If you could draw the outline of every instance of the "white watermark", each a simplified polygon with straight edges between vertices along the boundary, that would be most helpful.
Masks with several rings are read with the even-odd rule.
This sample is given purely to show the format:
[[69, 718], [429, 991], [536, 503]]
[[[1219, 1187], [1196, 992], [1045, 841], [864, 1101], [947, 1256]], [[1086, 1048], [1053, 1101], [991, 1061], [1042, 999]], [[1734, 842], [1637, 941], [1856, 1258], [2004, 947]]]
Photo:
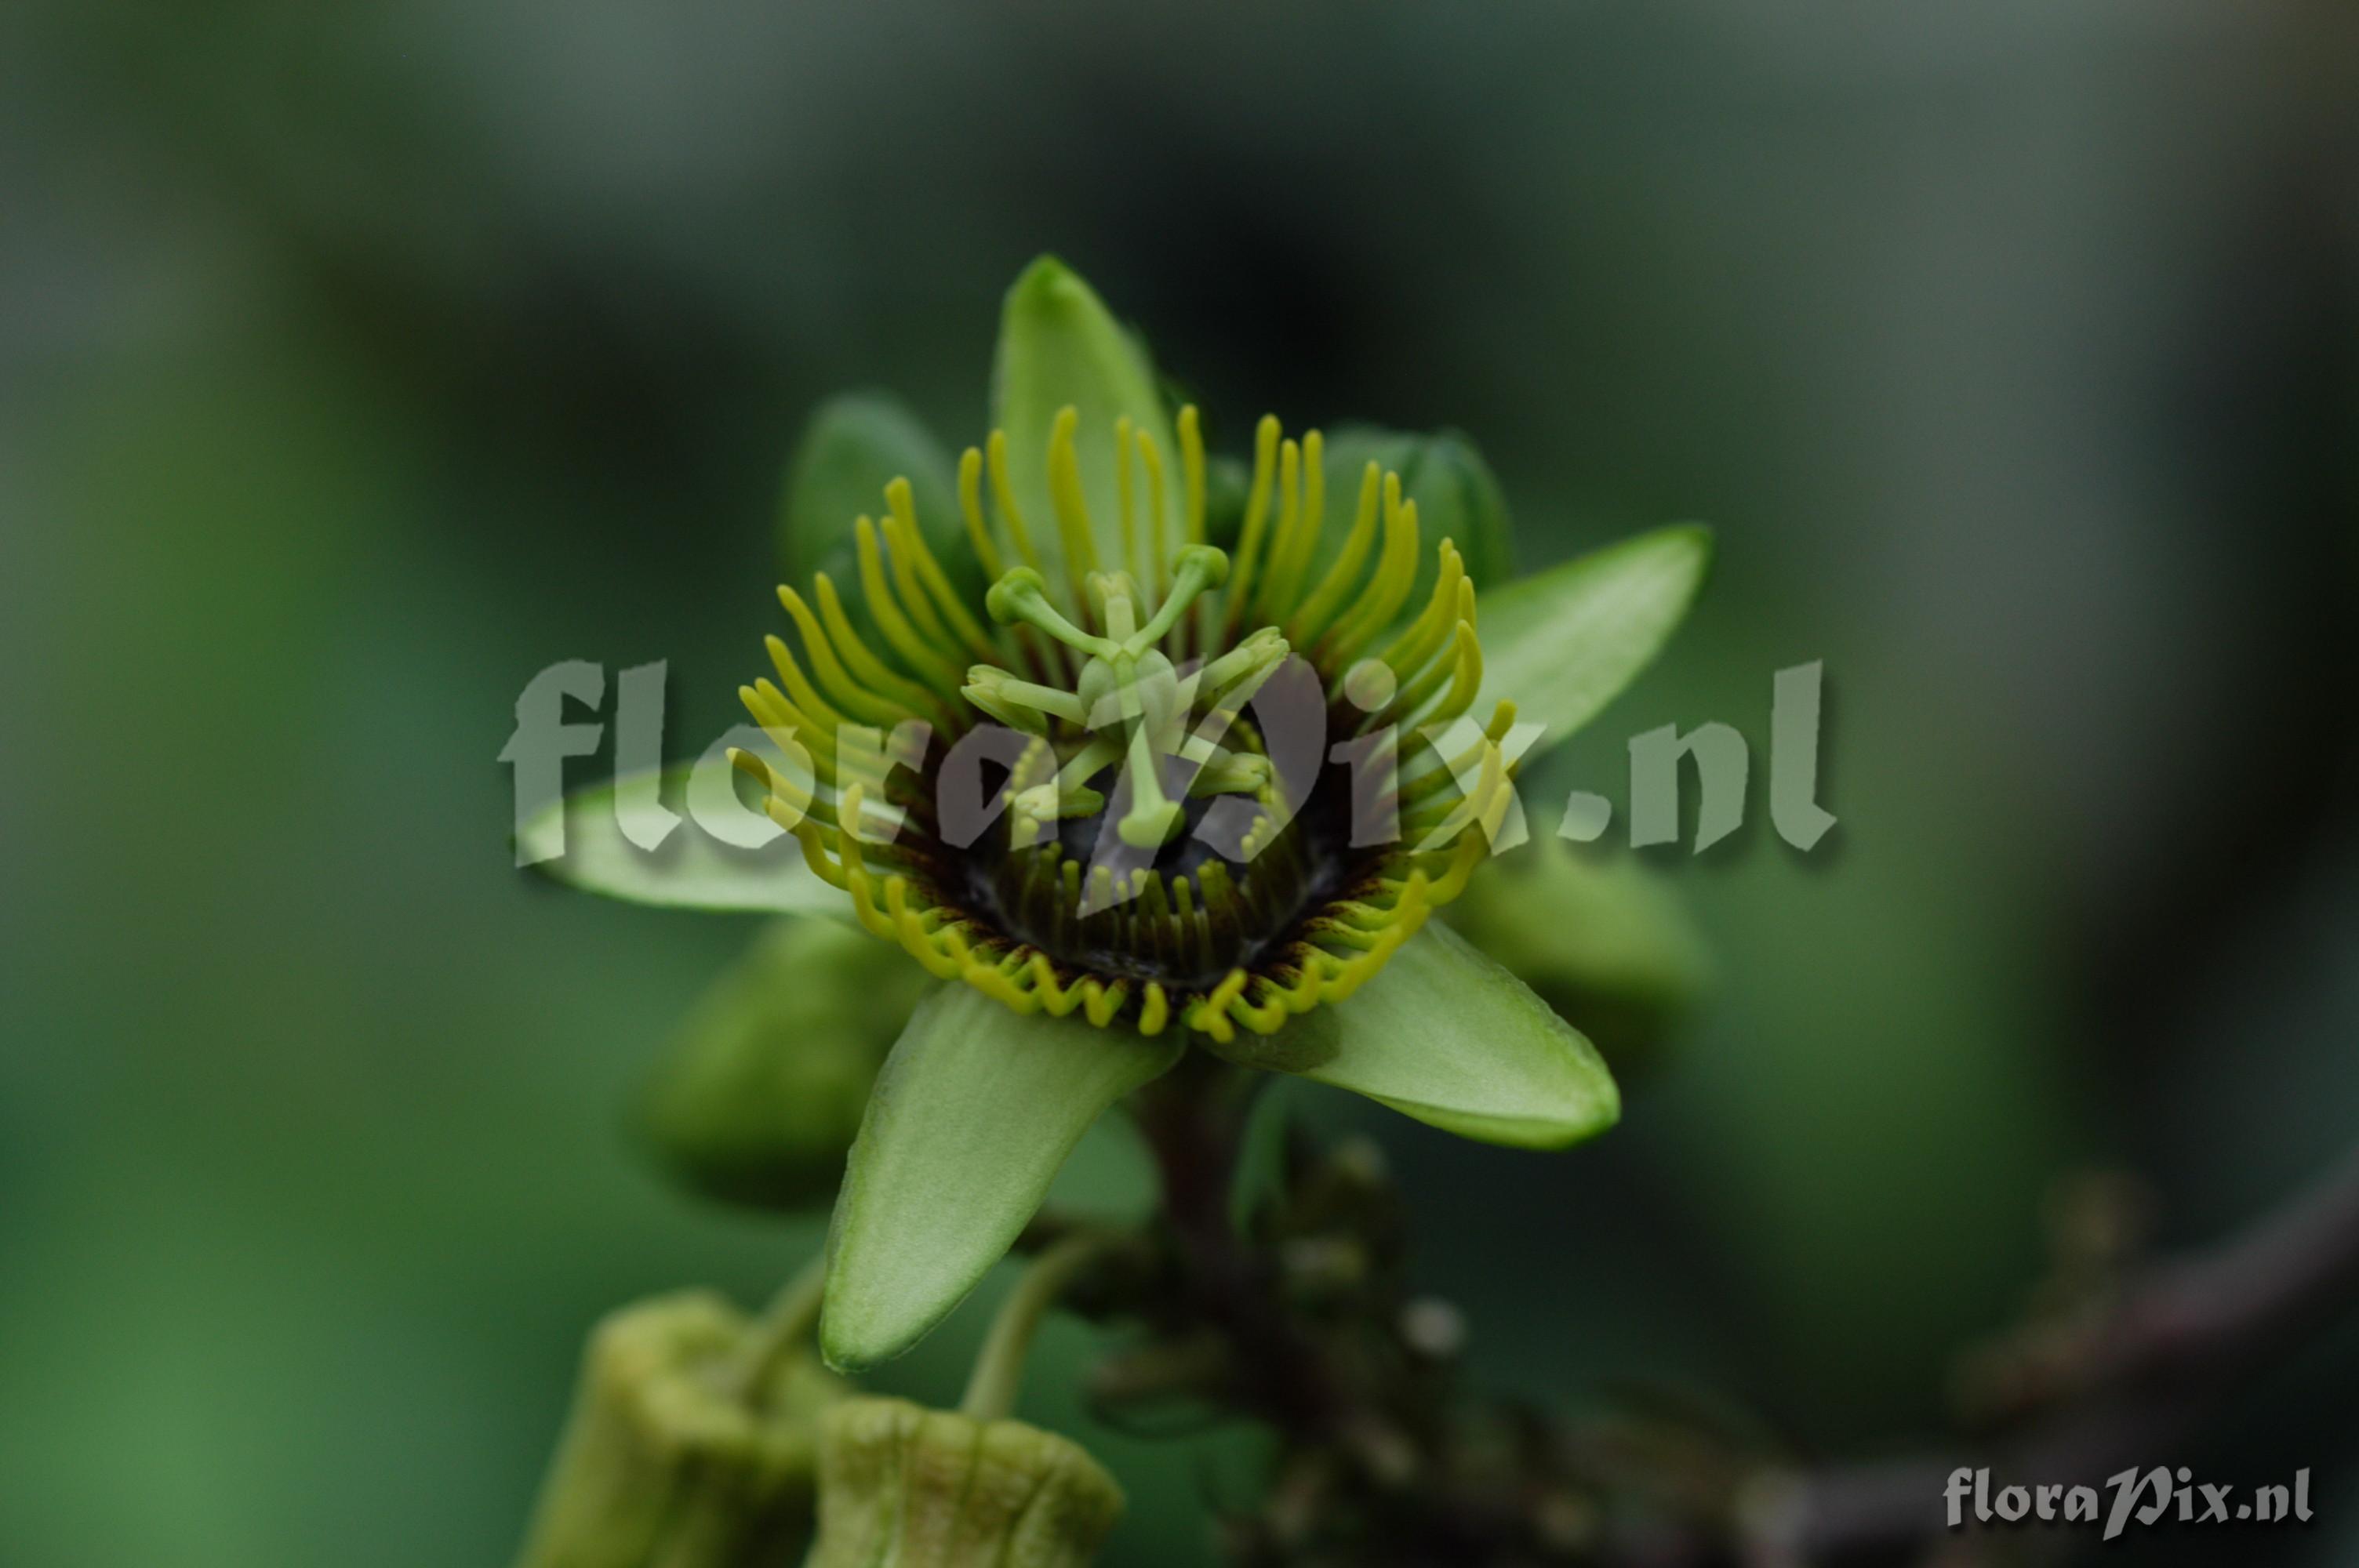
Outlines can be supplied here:
[[2147, 1528], [2168, 1521], [2189, 1525], [2308, 1523], [2311, 1519], [2309, 1468], [2298, 1469], [2290, 1484], [2268, 1484], [2241, 1490], [2234, 1486], [2195, 1482], [2189, 1467], [2155, 1466], [2147, 1470], [2127, 1469], [2105, 1479], [2103, 1493], [2090, 1485], [2011, 1484], [1994, 1487], [1989, 1468], [1959, 1468], [1950, 1473], [1944, 1491], [1947, 1528], [1961, 1531], [1971, 1524], [2102, 1526], [2102, 1540], [2117, 1540], [2132, 1523]]
[[[1325, 745], [1330, 716], [1315, 671], [1294, 657], [1245, 704], [1273, 762], [1285, 816], [1299, 809], [1323, 762], [1347, 769], [1353, 800], [1352, 843], [1356, 847], [1398, 839], [1393, 796], [1382, 787], [1397, 759], [1430, 753], [1427, 770], [1446, 766], [1469, 803], [1413, 847], [1427, 852], [1477, 827], [1495, 851], [1515, 848], [1528, 837], [1514, 767], [1546, 734], [1538, 723], [1516, 723], [1495, 739], [1468, 717], [1397, 735], [1387, 725]], [[811, 782], [811, 757], [793, 731], [740, 724], [702, 750], [692, 764], [664, 768], [666, 663], [659, 661], [621, 669], [614, 677], [613, 820], [628, 845], [652, 857], [682, 826], [732, 849], [759, 849], [792, 827], [792, 808], [755, 809], [737, 796], [729, 751], [749, 751], [787, 779]], [[531, 679], [516, 703], [516, 727], [498, 757], [512, 767], [516, 864], [529, 865], [562, 855], [567, 841], [562, 814], [546, 832], [525, 832], [563, 796], [567, 760], [592, 756], [606, 740], [607, 669], [588, 660], [552, 664]], [[1669, 724], [1628, 740], [1628, 842], [1640, 849], [1679, 840], [1687, 778], [1698, 786], [1692, 852], [1701, 853], [1741, 827], [1750, 805], [1751, 745], [1733, 725], [1712, 721], [1685, 733]], [[1001, 813], [1006, 802], [984, 784], [983, 762], [1010, 767], [1028, 738], [995, 723], [978, 726], [948, 749], [934, 746], [930, 726], [908, 721], [889, 732], [847, 724], [832, 737], [832, 754], [858, 762], [873, 806], [897, 767], [924, 778], [954, 847], [964, 847]], [[1776, 672], [1770, 707], [1768, 813], [1776, 833], [1799, 852], [1815, 849], [1838, 820], [1818, 799], [1823, 738], [1824, 664], [1816, 661]], [[1604, 795], [1576, 789], [1565, 801], [1558, 833], [1569, 841], [1595, 842], [1610, 829], [1615, 805]], [[1206, 814], [1194, 834], [1235, 860], [1243, 824], [1264, 807], [1241, 802]], [[1343, 691], [1362, 708], [1380, 708], [1390, 689], [1354, 676]], [[1185, 790], [1190, 760], [1178, 753], [1160, 762], [1177, 771], [1166, 783]], [[891, 814], [862, 822], [861, 837], [893, 836]], [[669, 772], [680, 811], [662, 798]]]

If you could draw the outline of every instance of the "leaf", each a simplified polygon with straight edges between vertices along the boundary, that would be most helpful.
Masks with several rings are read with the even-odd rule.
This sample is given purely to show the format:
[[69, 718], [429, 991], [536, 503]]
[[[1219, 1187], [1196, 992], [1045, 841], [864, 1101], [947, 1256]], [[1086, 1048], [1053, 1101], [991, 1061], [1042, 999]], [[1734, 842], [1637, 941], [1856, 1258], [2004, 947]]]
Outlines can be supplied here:
[[1619, 1119], [1619, 1095], [1610, 1073], [1592, 1045], [1512, 974], [1440, 924], [1431, 922], [1348, 1000], [1305, 1014], [1297, 1027], [1332, 1014], [1322, 1027], [1336, 1031], [1336, 1053], [1301, 1076], [1366, 1096], [1424, 1122], [1481, 1141], [1535, 1149], [1562, 1148], [1606, 1130]]
[[1538, 721], [1546, 728], [1528, 757], [1533, 759], [1568, 737], [1596, 714], [1651, 662], [1686, 614], [1706, 575], [1712, 554], [1712, 534], [1699, 525], [1663, 528], [1597, 551], [1479, 598], [1478, 626], [1484, 664], [1484, 686], [1473, 711], [1485, 716], [1498, 699], [1516, 702], [1519, 721]]
[[[1078, 410], [1077, 457], [1099, 565], [1111, 571], [1124, 560], [1114, 437], [1114, 422], [1123, 416], [1151, 436], [1162, 456], [1168, 537], [1175, 548], [1184, 534], [1182, 464], [1151, 360], [1141, 344], [1116, 321], [1087, 283], [1054, 257], [1042, 255], [1025, 270], [1006, 295], [994, 371], [993, 424], [1006, 433], [1009, 483], [1053, 591], [1062, 593], [1068, 579], [1049, 483], [1047, 456], [1050, 432], [1059, 411], [1070, 405]], [[1144, 470], [1134, 462], [1134, 526], [1143, 549], [1147, 538], [1150, 503]]]
[[789, 461], [779, 505], [778, 556], [787, 582], [806, 589], [815, 573], [825, 570], [848, 600], [863, 598], [857, 563], [855, 522], [861, 515], [881, 520], [887, 512], [884, 488], [897, 477], [909, 480], [917, 516], [927, 544], [960, 593], [978, 597], [984, 584], [955, 500], [953, 460], [914, 413], [897, 399], [882, 393], [851, 393], [832, 397], [813, 412]]
[[826, 1360], [840, 1369], [861, 1370], [905, 1352], [951, 1312], [1006, 1252], [1038, 1208], [1060, 1166], [1088, 1128], [1114, 1102], [1169, 1070], [1185, 1048], [1176, 1034], [1155, 1040], [1073, 1020], [1020, 1014], [962, 982], [947, 982], [919, 1005], [879, 1075], [850, 1159], [832, 1222], [821, 1343]]
[[[785, 833], [758, 849], [741, 848], [715, 839], [686, 814], [654, 851], [643, 849], [623, 835], [616, 797], [645, 789], [649, 775], [639, 773], [574, 793], [534, 814], [517, 834], [519, 850], [537, 871], [585, 891], [640, 903], [714, 911], [821, 914], [844, 920], [852, 914], [844, 895], [810, 871], [799, 842]], [[678, 764], [653, 774], [657, 794], [672, 811], [680, 812], [694, 764]], [[759, 815], [747, 806], [747, 817], [758, 823]]]

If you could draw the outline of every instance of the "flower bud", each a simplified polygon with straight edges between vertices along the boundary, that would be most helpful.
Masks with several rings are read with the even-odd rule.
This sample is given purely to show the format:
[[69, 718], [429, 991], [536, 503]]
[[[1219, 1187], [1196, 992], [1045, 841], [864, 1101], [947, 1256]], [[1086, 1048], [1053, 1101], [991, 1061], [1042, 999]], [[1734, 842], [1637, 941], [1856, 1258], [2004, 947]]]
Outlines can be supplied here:
[[643, 1098], [641, 1130], [661, 1163], [686, 1185], [708, 1196], [754, 1206], [792, 1208], [827, 1201], [835, 1189], [876, 1072], [929, 980], [895, 948], [828, 920], [779, 920], [702, 998], [663, 1052]]
[[819, 1479], [819, 1534], [806, 1568], [1086, 1568], [1125, 1506], [1119, 1485], [1086, 1451], [1064, 1437], [1009, 1419], [986, 1422], [889, 1398], [857, 1398], [834, 1406], [823, 1419]]
[[592, 1333], [570, 1422], [543, 1490], [518, 1568], [741, 1568], [749, 1563], [788, 1562], [810, 1521], [821, 1412], [847, 1391], [807, 1350], [764, 1359], [755, 1323], [711, 1292], [685, 1292], [637, 1303], [611, 1314]]

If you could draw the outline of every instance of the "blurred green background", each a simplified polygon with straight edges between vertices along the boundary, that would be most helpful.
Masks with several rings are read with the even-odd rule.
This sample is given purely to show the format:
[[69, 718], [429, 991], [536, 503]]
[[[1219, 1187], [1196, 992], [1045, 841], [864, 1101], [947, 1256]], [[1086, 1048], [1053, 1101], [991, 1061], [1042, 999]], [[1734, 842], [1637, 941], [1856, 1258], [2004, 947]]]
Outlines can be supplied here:
[[[1416, 1195], [1421, 1280], [1466, 1306], [1478, 1375], [1571, 1403], [1607, 1381], [1717, 1390], [1810, 1454], [1898, 1449], [1939, 1422], [1951, 1350], [2007, 1320], [2039, 1270], [2041, 1195], [2076, 1168], [2126, 1164], [2155, 1184], [2167, 1242], [2212, 1237], [2295, 1184], [2359, 1133], [2359, 814], [2354, 811], [2354, 94], [2353, 29], [2326, 5], [1331, 6], [1156, 20], [1110, 7], [462, 5], [35, 5], [0, 16], [0, 1559], [13, 1564], [499, 1564], [513, 1546], [592, 1318], [624, 1299], [691, 1281], [761, 1296], [816, 1235], [700, 1208], [661, 1188], [627, 1148], [621, 1110], [659, 1038], [753, 927], [598, 903], [512, 871], [503, 745], [523, 683], [553, 660], [670, 661], [676, 736], [716, 733], [771, 624], [770, 514], [787, 441], [824, 393], [889, 385], [961, 443], [978, 435], [998, 293], [1035, 252], [1059, 251], [1147, 332], [1234, 451], [1257, 413], [1472, 430], [1506, 483], [1530, 565], [1680, 517], [1721, 528], [1718, 577], [1673, 654], [1541, 779], [1623, 797], [1628, 735], [1723, 719], [1756, 741], [1755, 822], [1703, 858], [1651, 850], [1712, 935], [1723, 980], [1712, 1011], [1602, 1143], [1552, 1159], [1474, 1148], [1397, 1119], [1371, 1119]], [[2186, 1463], [2239, 1483], [2315, 1465], [2318, 1527], [2238, 1539], [2244, 1562], [2359, 1561], [2359, 1349], [2345, 1334], [2252, 1394]], [[1199, 1503], [1246, 1484], [1232, 1455], [1108, 1440], [1058, 1390], [1089, 1335], [1057, 1327], [1026, 1406], [1105, 1452], [1139, 1498], [1116, 1562], [1200, 1562]], [[1764, 806], [1771, 672], [1822, 657], [1832, 697], [1825, 797], [1843, 825], [1807, 858], [1769, 834]], [[896, 1378], [923, 1393], [954, 1389], [982, 1314], [970, 1309]]]

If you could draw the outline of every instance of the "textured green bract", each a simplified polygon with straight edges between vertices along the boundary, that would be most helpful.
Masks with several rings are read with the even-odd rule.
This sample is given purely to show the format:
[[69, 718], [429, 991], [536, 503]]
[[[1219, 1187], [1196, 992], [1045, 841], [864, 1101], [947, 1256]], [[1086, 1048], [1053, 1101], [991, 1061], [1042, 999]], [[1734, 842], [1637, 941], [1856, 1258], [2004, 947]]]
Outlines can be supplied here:
[[1537, 720], [1546, 726], [1531, 757], [1563, 741], [1596, 714], [1650, 663], [1685, 616], [1710, 568], [1712, 535], [1701, 526], [1683, 525], [1649, 532], [1481, 596], [1478, 611], [1485, 678], [1473, 712], [1485, 715], [1498, 699], [1516, 702], [1518, 720]]
[[1619, 1090], [1596, 1050], [1515, 976], [1436, 922], [1408, 942], [1348, 1000], [1304, 1015], [1300, 1024], [1324, 1023], [1337, 1036], [1334, 1054], [1300, 1076], [1361, 1094], [1433, 1126], [1481, 1141], [1536, 1149], [1561, 1148], [1611, 1128], [1619, 1116]]
[[947, 982], [919, 1006], [880, 1074], [850, 1156], [832, 1228], [821, 1346], [829, 1363], [854, 1371], [898, 1356], [932, 1330], [1003, 1256], [1038, 1207], [1058, 1169], [1088, 1128], [1114, 1102], [1169, 1069], [1185, 1047], [1175, 1033], [1155, 1040], [1070, 1019], [1019, 1014], [963, 983]]
[[554, 849], [562, 833], [563, 854], [537, 861], [532, 869], [582, 890], [635, 903], [713, 911], [820, 914], [844, 920], [850, 914], [844, 895], [811, 872], [798, 842], [788, 834], [759, 849], [740, 849], [713, 840], [683, 814], [690, 765], [664, 768], [657, 776], [663, 803], [684, 817], [656, 851], [643, 850], [624, 837], [616, 817], [615, 797], [636, 775], [574, 793], [543, 809], [527, 822], [518, 838], [527, 849]]
[[925, 540], [957, 589], [970, 597], [981, 592], [981, 577], [956, 504], [952, 459], [918, 417], [897, 400], [883, 394], [857, 393], [833, 396], [814, 411], [788, 466], [779, 513], [779, 558], [787, 582], [807, 592], [814, 574], [825, 570], [848, 600], [863, 598], [856, 555], [856, 518], [881, 519], [887, 514], [884, 487], [895, 478], [907, 478]]
[[[1053, 591], [1066, 581], [1056, 514], [1050, 501], [1047, 460], [1050, 432], [1060, 409], [1071, 405], [1078, 412], [1077, 460], [1100, 568], [1113, 571], [1125, 560], [1112, 431], [1121, 416], [1151, 436], [1163, 459], [1167, 538], [1176, 546], [1185, 530], [1180, 455], [1151, 361], [1140, 343], [1118, 323], [1086, 283], [1055, 258], [1043, 256], [1027, 268], [1006, 296], [993, 379], [993, 425], [1006, 433], [1009, 482]], [[1134, 525], [1143, 547], [1149, 535], [1150, 501], [1146, 474], [1133, 452]]]

